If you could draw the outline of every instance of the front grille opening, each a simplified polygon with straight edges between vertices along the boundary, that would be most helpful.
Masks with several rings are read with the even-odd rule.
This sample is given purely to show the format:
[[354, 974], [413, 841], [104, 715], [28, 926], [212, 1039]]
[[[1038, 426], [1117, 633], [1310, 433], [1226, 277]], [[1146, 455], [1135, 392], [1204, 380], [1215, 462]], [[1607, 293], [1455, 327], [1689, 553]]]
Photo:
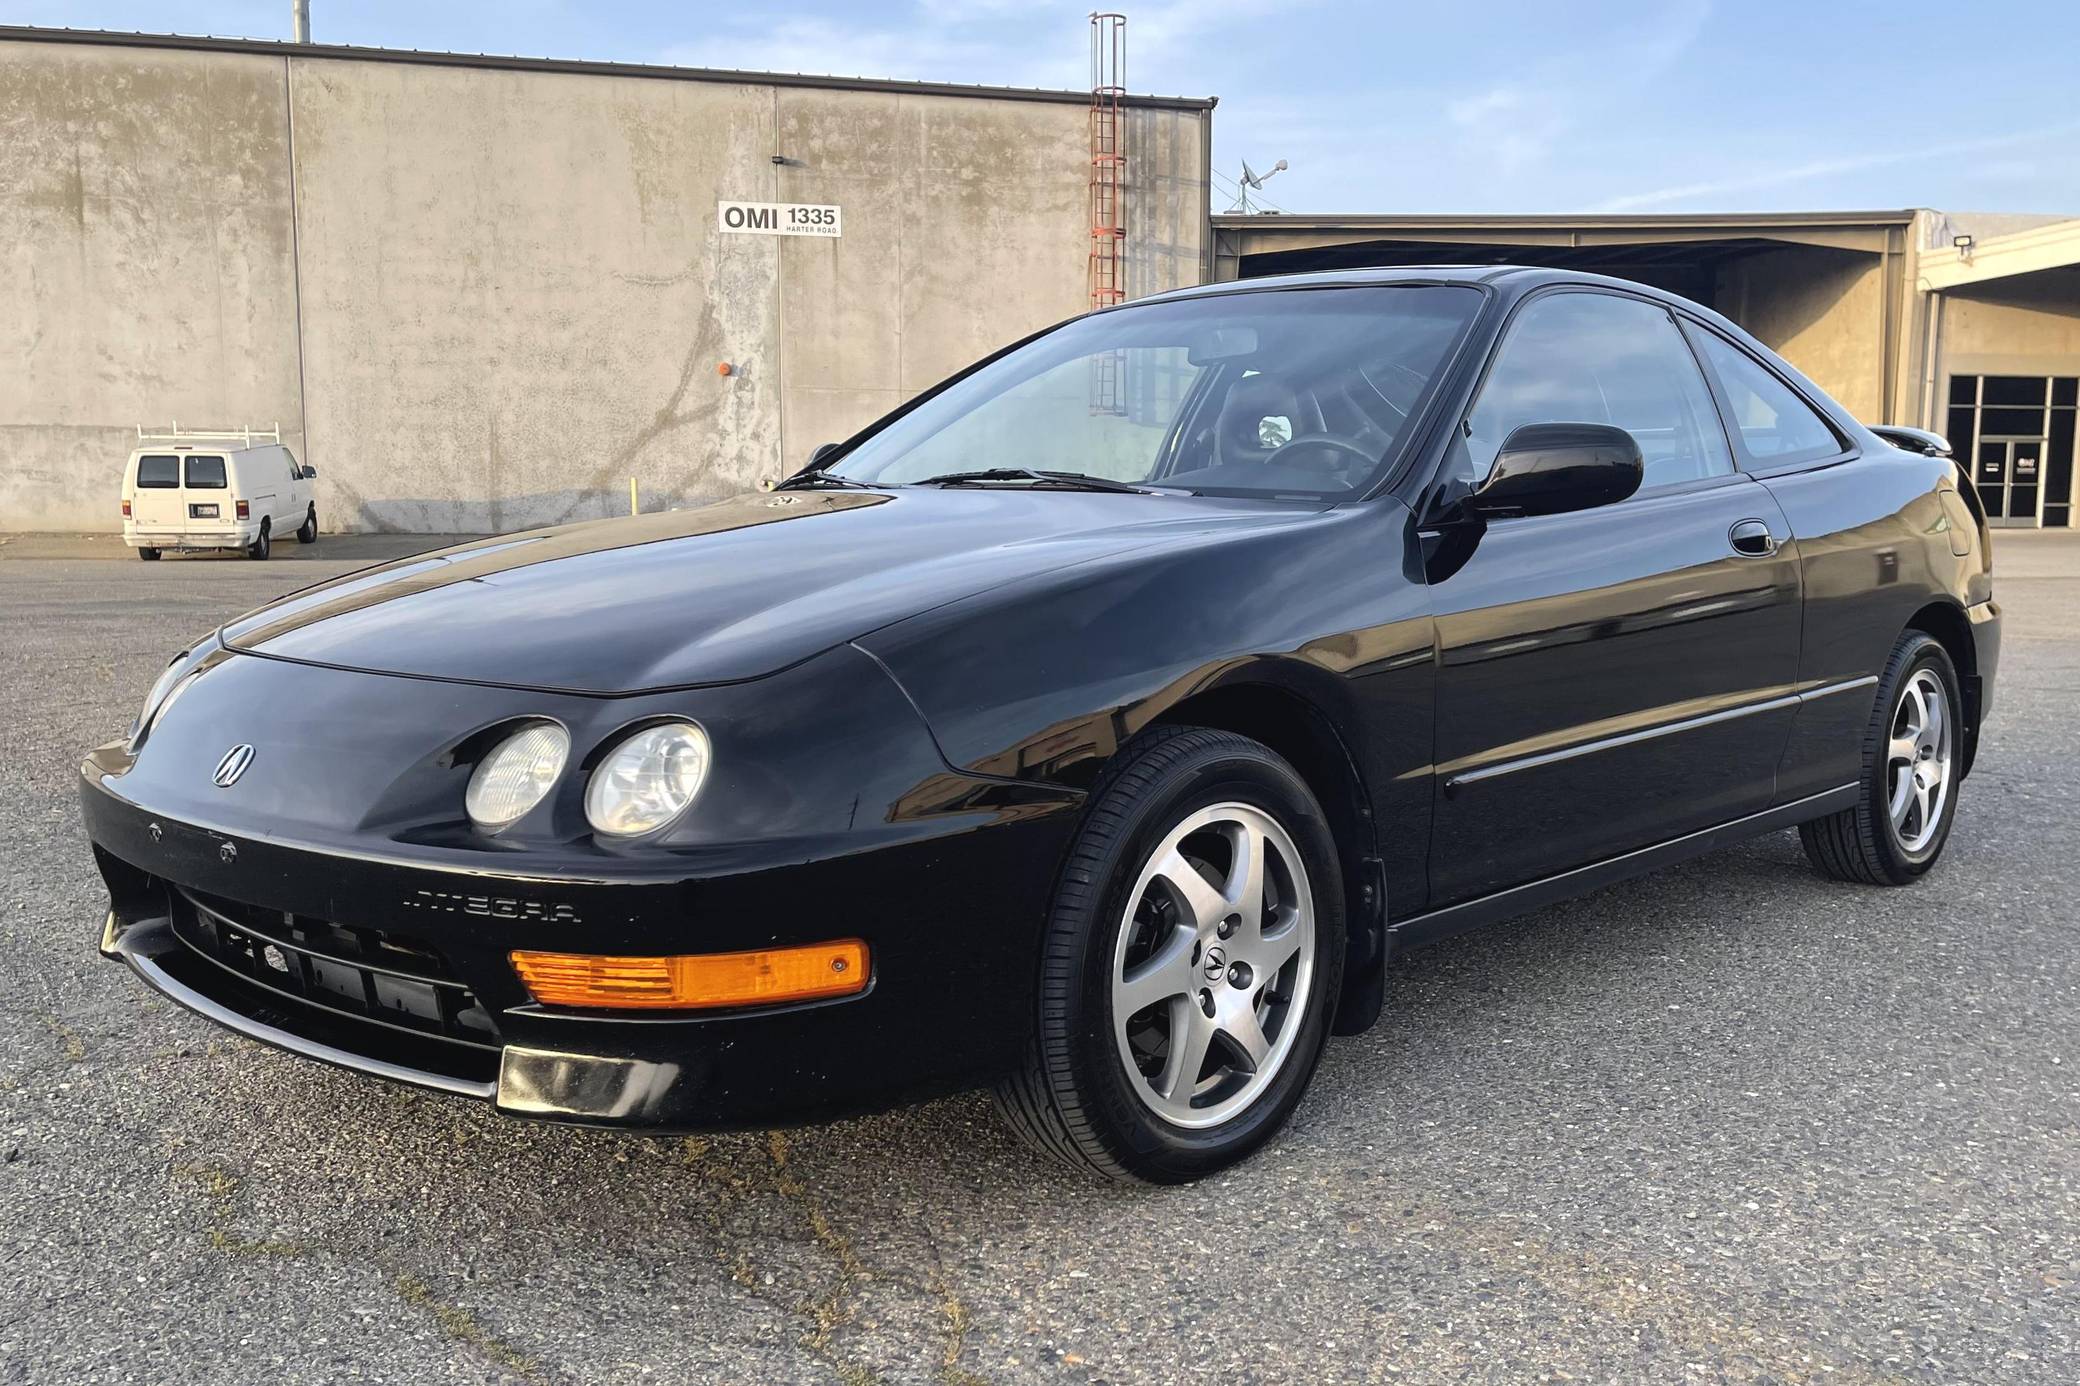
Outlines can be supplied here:
[[476, 1049], [497, 1051], [500, 1037], [490, 1013], [435, 951], [417, 942], [374, 929], [351, 927], [255, 907], [179, 888], [172, 931], [185, 946], [246, 981], [282, 996], [334, 1013]]

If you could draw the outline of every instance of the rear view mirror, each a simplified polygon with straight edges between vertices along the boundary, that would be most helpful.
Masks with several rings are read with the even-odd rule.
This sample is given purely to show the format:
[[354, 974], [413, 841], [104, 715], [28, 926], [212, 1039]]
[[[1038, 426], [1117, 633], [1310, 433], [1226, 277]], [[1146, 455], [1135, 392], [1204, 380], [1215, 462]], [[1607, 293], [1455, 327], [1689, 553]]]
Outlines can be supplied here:
[[1188, 344], [1187, 358], [1190, 365], [1204, 366], [1232, 359], [1254, 355], [1258, 348], [1258, 335], [1255, 327], [1243, 326], [1215, 328], [1196, 334]]
[[1637, 491], [1643, 475], [1643, 458], [1637, 442], [1626, 430], [1607, 425], [1586, 423], [1552, 423], [1520, 426], [1503, 443], [1488, 478], [1468, 499], [1465, 508], [1484, 519], [1556, 514], [1588, 509], [1620, 501]]
[[838, 451], [839, 444], [833, 442], [827, 442], [814, 449], [809, 458], [807, 465], [807, 470], [815, 470], [819, 468], [834, 454]]
[[302, 474], [305, 479], [315, 478], [318, 474], [314, 466], [306, 464], [303, 468]]

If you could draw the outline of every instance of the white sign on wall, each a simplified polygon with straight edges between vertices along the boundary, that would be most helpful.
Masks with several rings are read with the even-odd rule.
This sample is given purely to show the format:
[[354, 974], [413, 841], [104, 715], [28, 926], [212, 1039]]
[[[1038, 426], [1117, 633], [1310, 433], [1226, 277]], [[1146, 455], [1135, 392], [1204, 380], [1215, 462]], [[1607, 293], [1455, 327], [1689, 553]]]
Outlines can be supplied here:
[[841, 234], [841, 209], [835, 205], [799, 204], [729, 201], [718, 203], [718, 222], [720, 230], [730, 233], [839, 238]]

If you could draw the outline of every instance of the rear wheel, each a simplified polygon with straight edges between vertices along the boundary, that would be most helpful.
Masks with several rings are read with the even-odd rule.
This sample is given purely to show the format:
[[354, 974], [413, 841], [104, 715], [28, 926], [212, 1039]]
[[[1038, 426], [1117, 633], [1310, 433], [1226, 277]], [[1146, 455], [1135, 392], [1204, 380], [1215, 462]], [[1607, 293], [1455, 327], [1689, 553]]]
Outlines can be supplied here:
[[1109, 1177], [1180, 1183], [1232, 1164], [1268, 1141], [1299, 1102], [1322, 1050], [1343, 966], [1344, 926], [1341, 878], [1333, 840], [1318, 802], [1292, 767], [1263, 745], [1226, 732], [1163, 728], [1122, 752], [1122, 765], [1098, 790], [1062, 875], [1045, 941], [1034, 1038], [1024, 1068], [997, 1088], [998, 1105], [1012, 1127], [1043, 1153]]
[[271, 555], [270, 521], [263, 519], [260, 529], [255, 539], [246, 551], [249, 559], [258, 561], [265, 560]]
[[295, 534], [300, 544], [307, 544], [316, 542], [318, 535], [318, 526], [314, 503], [309, 508], [305, 521]]
[[158, 548], [150, 547], [138, 547], [137, 552], [140, 559], [146, 561], [155, 561], [161, 558], [161, 552]]
[[1932, 868], [1944, 848], [1954, 820], [1962, 755], [1962, 700], [1955, 668], [1945, 647], [1926, 633], [1910, 630], [1898, 644], [1881, 679], [1864, 748], [1861, 796], [1856, 806], [1800, 826], [1801, 841], [1814, 866], [1835, 879], [1868, 884], [1904, 885]]

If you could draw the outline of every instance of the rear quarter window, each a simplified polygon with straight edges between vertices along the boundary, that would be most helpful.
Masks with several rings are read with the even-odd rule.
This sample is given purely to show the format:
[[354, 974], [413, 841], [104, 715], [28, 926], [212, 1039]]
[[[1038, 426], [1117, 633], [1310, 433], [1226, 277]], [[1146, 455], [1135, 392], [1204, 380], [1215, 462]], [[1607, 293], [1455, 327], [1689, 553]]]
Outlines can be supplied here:
[[171, 455], [147, 455], [139, 458], [135, 486], [140, 489], [176, 489], [180, 486], [179, 459]]
[[1690, 325], [1689, 330], [1718, 379], [1731, 412], [1730, 423], [1736, 428], [1744, 453], [1757, 464], [1784, 465], [1828, 459], [1840, 455], [1846, 446], [1829, 423], [1759, 362], [1715, 333]]
[[221, 457], [205, 456], [191, 456], [186, 459], [186, 487], [190, 489], [225, 489], [227, 485], [225, 459]]

